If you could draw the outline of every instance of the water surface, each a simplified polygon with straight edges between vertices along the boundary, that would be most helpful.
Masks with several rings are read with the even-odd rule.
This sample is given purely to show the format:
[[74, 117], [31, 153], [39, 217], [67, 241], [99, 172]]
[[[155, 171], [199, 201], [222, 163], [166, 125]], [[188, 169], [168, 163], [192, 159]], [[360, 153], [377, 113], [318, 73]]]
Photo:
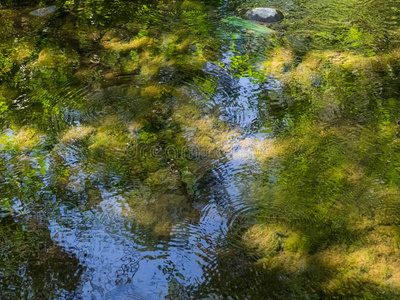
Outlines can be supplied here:
[[[241, 299], [351, 297], [370, 295], [389, 298], [398, 295], [399, 185], [399, 47], [398, 1], [299, 1], [267, 2], [285, 12], [285, 20], [276, 24], [252, 24], [240, 18], [242, 12], [257, 4], [250, 1], [48, 1], [47, 5], [57, 5], [58, 10], [43, 17], [29, 15], [40, 4], [23, 1], [7, 1], [0, 5], [0, 113], [2, 126], [0, 164], [0, 295], [6, 298], [59, 299]], [[337, 258], [351, 256], [349, 262]]]

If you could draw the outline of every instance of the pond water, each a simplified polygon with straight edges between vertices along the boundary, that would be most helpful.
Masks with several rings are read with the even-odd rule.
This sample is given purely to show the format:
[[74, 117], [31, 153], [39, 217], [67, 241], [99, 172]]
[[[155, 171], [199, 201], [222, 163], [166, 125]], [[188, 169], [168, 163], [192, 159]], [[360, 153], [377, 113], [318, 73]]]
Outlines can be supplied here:
[[[311, 1], [123, 1], [119, 0], [23, 1], [4, 0], [0, 5], [0, 260], [0, 299], [260, 299], [346, 297], [392, 298], [400, 295], [400, 192], [400, 143], [399, 136], [400, 52], [399, 1], [338, 0]], [[280, 8], [286, 19], [274, 24], [254, 23], [241, 18], [250, 7], [263, 6]], [[30, 13], [40, 7], [49, 7], [39, 15]]]

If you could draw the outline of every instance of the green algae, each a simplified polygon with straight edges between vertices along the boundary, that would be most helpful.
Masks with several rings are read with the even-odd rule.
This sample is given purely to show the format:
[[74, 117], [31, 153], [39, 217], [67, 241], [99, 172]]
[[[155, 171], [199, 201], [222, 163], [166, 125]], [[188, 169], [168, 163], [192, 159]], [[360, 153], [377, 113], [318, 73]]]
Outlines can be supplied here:
[[[311, 51], [297, 63], [291, 50], [278, 47], [264, 64], [264, 72], [277, 77], [283, 85], [283, 89], [293, 98], [288, 100], [286, 114], [274, 116], [285, 121], [285, 127], [276, 126], [276, 120], [268, 124], [275, 133], [273, 148], [278, 150], [268, 155], [262, 152], [257, 156], [263, 161], [265, 176], [253, 186], [261, 207], [260, 222], [264, 227], [252, 227], [246, 235], [246, 243], [250, 245], [247, 236], [254, 237], [253, 246], [265, 257], [258, 262], [263, 266], [270, 269], [279, 268], [278, 274], [287, 274], [294, 277], [286, 283], [294, 289], [294, 294], [305, 295], [341, 295], [345, 297], [378, 297], [377, 290], [382, 290], [382, 297], [392, 297], [400, 290], [396, 280], [398, 273], [382, 266], [387, 263], [397, 265], [398, 247], [392, 241], [397, 239], [397, 198], [399, 172], [394, 170], [398, 160], [397, 135], [398, 111], [393, 105], [394, 99], [398, 97], [398, 92], [390, 87], [394, 82], [389, 79], [391, 72], [399, 74], [398, 49], [378, 55], [354, 49], [361, 45], [368, 45], [366, 39], [347, 51]], [[283, 236], [282, 246], [279, 252], [270, 252], [268, 238], [275, 234]], [[313, 286], [303, 291], [296, 285], [295, 280], [307, 282]], [[377, 95], [372, 87], [378, 84], [384, 86], [385, 93]], [[359, 290], [361, 283], [367, 288], [363, 291]], [[316, 274], [310, 280], [309, 272]], [[362, 36], [354, 31], [353, 35]], [[381, 260], [383, 254], [385, 263]]]

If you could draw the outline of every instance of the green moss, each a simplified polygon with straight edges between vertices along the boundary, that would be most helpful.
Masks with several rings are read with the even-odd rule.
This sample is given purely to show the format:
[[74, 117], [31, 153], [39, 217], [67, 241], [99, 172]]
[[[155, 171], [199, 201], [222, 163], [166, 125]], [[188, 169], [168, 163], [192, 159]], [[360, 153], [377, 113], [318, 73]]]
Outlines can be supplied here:
[[118, 69], [119, 67], [119, 59], [120, 57], [117, 51], [111, 50], [106, 50], [102, 55], [100, 61], [101, 59], [101, 63], [105, 66], [114, 69]]
[[180, 183], [179, 179], [177, 175], [172, 173], [170, 169], [161, 169], [153, 173], [150, 173], [145, 182], [149, 186], [152, 191], [157, 192], [161, 191], [164, 192], [169, 190], [173, 191], [179, 189], [179, 185]]
[[127, 149], [130, 141], [128, 135], [127, 129], [124, 124], [120, 122], [115, 116], [110, 116], [104, 120], [103, 124], [96, 129], [96, 133], [90, 136], [90, 144], [88, 148], [93, 156], [97, 157], [101, 157], [105, 158], [111, 162], [123, 156]]
[[312, 249], [312, 245], [307, 236], [296, 233], [288, 237], [285, 241], [284, 248], [291, 252], [299, 253], [301, 254], [305, 254], [310, 253]]
[[181, 171], [181, 180], [186, 186], [186, 190], [188, 194], [188, 195], [192, 196], [199, 195], [198, 184], [196, 176], [191, 172], [189, 171], [188, 167], [186, 167], [182, 170]]
[[40, 51], [37, 60], [34, 65], [34, 67], [57, 68], [67, 68], [74, 67], [78, 62], [78, 57], [76, 52], [72, 51], [65, 53], [60, 49], [49, 47], [50, 48], [45, 48]]
[[160, 99], [166, 91], [165, 87], [161, 85], [151, 85], [144, 87], [141, 91], [142, 98], [143, 97], [149, 99], [156, 100]]
[[38, 132], [34, 129], [25, 127], [26, 128], [15, 128], [16, 132], [15, 134], [10, 134], [6, 132], [1, 135], [2, 144], [2, 148], [18, 152], [30, 152], [34, 150], [39, 146], [42, 136], [42, 134]]

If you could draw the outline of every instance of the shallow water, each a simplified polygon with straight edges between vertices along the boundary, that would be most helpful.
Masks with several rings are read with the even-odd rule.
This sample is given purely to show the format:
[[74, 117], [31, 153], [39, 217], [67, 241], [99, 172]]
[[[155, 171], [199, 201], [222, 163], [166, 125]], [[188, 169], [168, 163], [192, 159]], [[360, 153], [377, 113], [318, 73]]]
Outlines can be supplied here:
[[[309, 274], [302, 254], [313, 255], [334, 245], [357, 245], [353, 223], [360, 224], [371, 209], [385, 220], [369, 226], [376, 229], [383, 223], [397, 230], [399, 205], [395, 199], [398, 191], [400, 156], [397, 135], [400, 67], [398, 63], [399, 29], [395, 13], [400, 7], [397, 1], [385, 1], [385, 8], [376, 1], [339, 1], [272, 1], [285, 12], [285, 20], [263, 31], [264, 24], [232, 23], [229, 18], [250, 7], [252, 2], [218, 1], [136, 2], [102, 1], [56, 1], [57, 11], [45, 17], [29, 16], [37, 7], [31, 3], [8, 1], [1, 6], [0, 75], [0, 114], [2, 118], [0, 181], [0, 295], [7, 298], [92, 299], [246, 299], [297, 297], [310, 298], [343, 295], [342, 285], [337, 290], [319, 280], [336, 272], [320, 263], [319, 269], [330, 270], [316, 278]], [[277, 257], [256, 243], [246, 241], [246, 233], [255, 224], [274, 224], [276, 219], [288, 230], [276, 234], [281, 241], [299, 232], [307, 242], [296, 244], [298, 270], [292, 273], [286, 262], [259, 264], [263, 257]], [[361, 292], [361, 284], [376, 284], [359, 277], [347, 280], [352, 292]], [[384, 295], [388, 286], [398, 293], [394, 272], [378, 290]], [[377, 18], [370, 17], [368, 11], [378, 7]], [[275, 251], [284, 254], [286, 241]]]

